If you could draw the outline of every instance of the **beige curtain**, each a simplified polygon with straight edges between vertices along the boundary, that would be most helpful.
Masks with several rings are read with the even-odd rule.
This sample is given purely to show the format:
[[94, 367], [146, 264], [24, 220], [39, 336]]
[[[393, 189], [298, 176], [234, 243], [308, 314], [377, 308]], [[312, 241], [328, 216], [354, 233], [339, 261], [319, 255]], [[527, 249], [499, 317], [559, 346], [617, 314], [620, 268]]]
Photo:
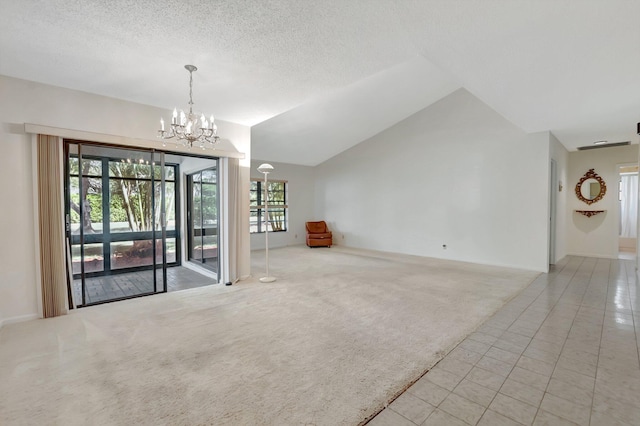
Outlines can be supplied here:
[[228, 219], [229, 239], [229, 278], [232, 283], [250, 277], [250, 249], [249, 226], [249, 172], [248, 168], [239, 166], [239, 160], [234, 158], [229, 158], [227, 163], [228, 165], [228, 171], [229, 215]]
[[67, 314], [66, 302], [67, 294], [65, 264], [64, 225], [62, 207], [61, 166], [61, 138], [45, 135], [38, 135], [37, 150], [38, 176], [38, 199], [41, 277], [43, 316], [46, 318]]
[[229, 279], [232, 284], [239, 280], [240, 268], [239, 264], [241, 257], [239, 250], [240, 242], [240, 226], [242, 225], [238, 219], [240, 214], [238, 202], [242, 199], [240, 192], [241, 188], [240, 180], [241, 178], [240, 173], [239, 160], [234, 158], [228, 158], [228, 165], [229, 217], [228, 219], [229, 239]]

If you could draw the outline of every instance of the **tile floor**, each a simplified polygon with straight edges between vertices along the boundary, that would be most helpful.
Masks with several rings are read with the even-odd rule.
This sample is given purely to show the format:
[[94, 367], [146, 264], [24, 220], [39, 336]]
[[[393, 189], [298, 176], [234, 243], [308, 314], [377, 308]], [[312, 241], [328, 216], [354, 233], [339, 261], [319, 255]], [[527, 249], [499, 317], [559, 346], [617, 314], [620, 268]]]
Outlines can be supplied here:
[[[124, 273], [86, 279], [86, 292], [85, 297], [88, 304], [153, 292], [153, 270], [135, 272]], [[167, 288], [169, 292], [208, 285], [216, 283], [214, 279], [182, 266], [167, 267]], [[82, 304], [81, 282], [79, 279], [74, 281], [74, 299], [78, 305]], [[158, 270], [158, 280], [161, 280], [161, 270]]]
[[368, 423], [369, 426], [462, 425], [640, 425], [640, 367], [638, 354], [640, 337], [640, 299], [633, 261], [572, 257], [566, 257], [547, 274], [543, 274], [462, 342], [443, 359]]

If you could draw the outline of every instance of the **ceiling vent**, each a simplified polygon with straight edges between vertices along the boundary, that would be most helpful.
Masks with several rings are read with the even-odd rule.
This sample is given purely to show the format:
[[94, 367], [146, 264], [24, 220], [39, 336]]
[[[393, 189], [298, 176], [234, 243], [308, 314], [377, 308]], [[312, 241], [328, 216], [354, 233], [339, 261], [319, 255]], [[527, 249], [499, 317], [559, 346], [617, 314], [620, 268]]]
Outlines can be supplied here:
[[578, 147], [577, 150], [587, 150], [604, 148], [622, 146], [629, 145], [630, 141], [617, 142], [611, 143], [604, 143], [604, 141], [597, 141], [593, 145]]

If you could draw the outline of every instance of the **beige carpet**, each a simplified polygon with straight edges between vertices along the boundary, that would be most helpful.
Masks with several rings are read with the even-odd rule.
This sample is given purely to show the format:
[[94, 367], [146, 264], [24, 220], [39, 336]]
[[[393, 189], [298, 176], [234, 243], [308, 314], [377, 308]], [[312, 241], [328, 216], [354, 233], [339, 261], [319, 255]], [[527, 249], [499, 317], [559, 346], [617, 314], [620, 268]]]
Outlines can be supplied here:
[[366, 420], [409, 383], [431, 367], [440, 357], [534, 279], [537, 274], [525, 271], [397, 255], [392, 256], [337, 247], [312, 249], [299, 246], [270, 251], [271, 273], [279, 278], [274, 284], [257, 283], [264, 264], [264, 252], [254, 252], [254, 278], [230, 287], [212, 286], [81, 309], [68, 316], [9, 325], [0, 329], [0, 425], [26, 424], [93, 425], [196, 425], [200, 424], [259, 425], [356, 425]]

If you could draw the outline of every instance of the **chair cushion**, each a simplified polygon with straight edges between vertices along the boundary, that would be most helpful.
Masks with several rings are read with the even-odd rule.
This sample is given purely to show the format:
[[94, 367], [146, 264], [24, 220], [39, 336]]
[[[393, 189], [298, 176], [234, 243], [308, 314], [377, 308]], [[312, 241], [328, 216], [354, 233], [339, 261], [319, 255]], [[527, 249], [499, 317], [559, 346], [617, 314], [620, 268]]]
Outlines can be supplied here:
[[306, 222], [306, 228], [308, 232], [314, 234], [320, 233], [324, 233], [328, 232], [326, 224], [324, 221], [319, 221], [317, 222]]
[[310, 233], [308, 236], [309, 239], [321, 239], [332, 238], [332, 234], [331, 232], [328, 232], [324, 233]]
[[330, 238], [322, 238], [318, 239], [312, 238], [307, 237], [306, 242], [309, 247], [320, 247], [318, 246], [330, 247], [332, 244], [332, 239]]

